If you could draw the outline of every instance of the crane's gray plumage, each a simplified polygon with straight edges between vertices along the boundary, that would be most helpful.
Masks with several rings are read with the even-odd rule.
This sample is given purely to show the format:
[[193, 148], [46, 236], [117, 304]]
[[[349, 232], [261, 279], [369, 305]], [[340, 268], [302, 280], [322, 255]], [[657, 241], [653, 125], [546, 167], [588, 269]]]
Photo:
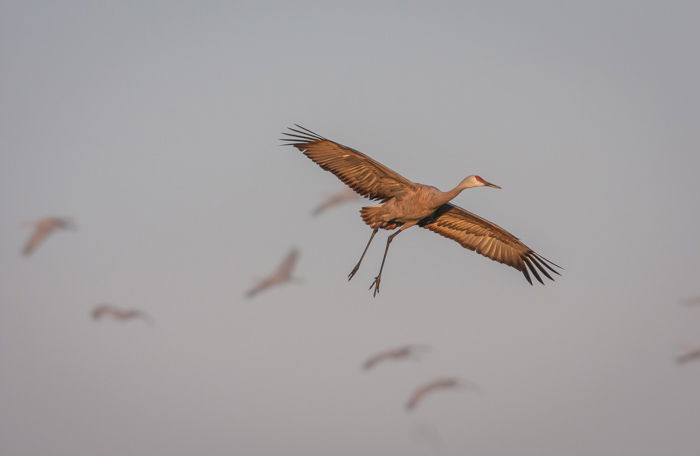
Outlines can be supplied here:
[[553, 268], [559, 266], [532, 251], [515, 236], [493, 223], [448, 202], [465, 189], [482, 186], [501, 188], [474, 175], [466, 177], [452, 190], [443, 192], [434, 187], [416, 183], [409, 180], [359, 151], [327, 139], [303, 127], [297, 125], [284, 134], [286, 143], [295, 147], [324, 169], [334, 174], [357, 193], [368, 198], [381, 201], [383, 205], [361, 208], [362, 220], [374, 230], [359, 261], [349, 275], [350, 280], [357, 271], [372, 240], [378, 229], [399, 229], [388, 237], [380, 271], [370, 288], [375, 287], [374, 294], [378, 293], [381, 276], [389, 245], [395, 236], [409, 227], [417, 225], [454, 240], [464, 247], [521, 271], [528, 282], [532, 284], [531, 274], [543, 285], [542, 276], [554, 280], [550, 273], [560, 274]]

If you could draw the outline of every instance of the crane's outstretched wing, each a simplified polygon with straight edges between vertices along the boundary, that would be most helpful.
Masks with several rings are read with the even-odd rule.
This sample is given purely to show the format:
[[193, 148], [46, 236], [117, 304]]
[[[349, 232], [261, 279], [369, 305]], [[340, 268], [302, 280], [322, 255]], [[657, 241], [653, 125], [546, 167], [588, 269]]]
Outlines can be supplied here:
[[288, 128], [292, 133], [287, 132], [282, 133], [288, 137], [282, 139], [302, 152], [325, 170], [332, 172], [342, 181], [360, 195], [375, 200], [386, 201], [408, 188], [414, 188], [416, 184], [387, 167], [358, 151], [325, 138], [307, 129], [295, 124], [298, 129]]
[[551, 280], [554, 280], [548, 271], [560, 275], [552, 266], [561, 267], [537, 254], [511, 234], [497, 225], [454, 205], [447, 203], [437, 209], [433, 215], [422, 220], [419, 225], [443, 236], [454, 240], [464, 247], [501, 263], [514, 267], [523, 273], [528, 282], [533, 284], [529, 273], [530, 271], [540, 283], [544, 283], [538, 271]]

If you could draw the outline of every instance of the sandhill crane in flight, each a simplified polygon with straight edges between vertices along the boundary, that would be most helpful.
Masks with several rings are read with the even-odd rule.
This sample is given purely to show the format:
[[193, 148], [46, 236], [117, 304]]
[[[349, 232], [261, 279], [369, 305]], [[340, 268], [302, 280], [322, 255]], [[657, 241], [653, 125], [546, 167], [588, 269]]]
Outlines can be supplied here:
[[479, 387], [474, 383], [452, 377], [450, 378], [439, 378], [419, 387], [413, 393], [406, 404], [406, 409], [409, 411], [413, 410], [426, 395], [434, 391], [444, 389], [453, 389], [467, 387], [478, 392]]
[[554, 281], [549, 272], [559, 274], [553, 267], [559, 266], [537, 254], [511, 234], [499, 226], [448, 202], [466, 189], [476, 187], [501, 188], [475, 175], [469, 175], [450, 191], [443, 192], [434, 187], [416, 183], [409, 180], [361, 152], [327, 139], [307, 129], [295, 124], [297, 128], [289, 128], [283, 141], [299, 150], [325, 170], [331, 172], [360, 195], [384, 203], [378, 206], [363, 207], [360, 212], [363, 221], [373, 229], [372, 234], [358, 262], [348, 276], [349, 281], [356, 274], [374, 236], [380, 228], [389, 230], [398, 229], [388, 237], [379, 273], [371, 284], [370, 289], [374, 288], [374, 297], [378, 293], [383, 269], [390, 243], [402, 231], [415, 225], [422, 227], [454, 240], [464, 247], [499, 262], [513, 267], [522, 272], [528, 282], [532, 284], [530, 273], [543, 285], [541, 274]]
[[352, 188], [347, 188], [343, 190], [330, 196], [314, 209], [312, 213], [314, 215], [318, 215], [333, 206], [347, 202], [349, 202], [360, 199], [356, 192]]
[[249, 298], [270, 287], [293, 281], [300, 281], [299, 279], [295, 278], [291, 275], [297, 261], [299, 253], [296, 249], [292, 249], [287, 255], [273, 274], [261, 280], [256, 286], [249, 290], [245, 295]]
[[696, 348], [688, 351], [680, 355], [676, 359], [677, 364], [684, 364], [688, 362], [700, 359], [700, 348]]
[[154, 323], [153, 319], [145, 312], [133, 309], [125, 310], [109, 304], [99, 304], [92, 310], [92, 319], [98, 320], [106, 316], [110, 316], [117, 320], [128, 320], [138, 318], [140, 318], [146, 321], [150, 324]]
[[74, 229], [74, 226], [72, 222], [69, 218], [61, 217], [47, 217], [35, 221], [25, 222], [21, 225], [34, 227], [34, 231], [27, 241], [22, 251], [23, 255], [27, 256], [31, 254], [45, 238], [51, 234], [51, 233], [60, 229]]
[[398, 360], [411, 358], [416, 356], [417, 352], [423, 349], [427, 349], [429, 347], [422, 345], [407, 345], [399, 347], [393, 348], [379, 353], [368, 358], [363, 364], [363, 370], [369, 370], [379, 363], [390, 360]]

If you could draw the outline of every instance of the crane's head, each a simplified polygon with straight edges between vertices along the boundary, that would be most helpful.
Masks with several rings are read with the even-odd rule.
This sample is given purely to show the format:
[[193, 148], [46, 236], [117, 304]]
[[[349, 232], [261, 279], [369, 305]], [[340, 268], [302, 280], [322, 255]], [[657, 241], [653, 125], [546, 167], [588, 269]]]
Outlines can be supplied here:
[[483, 187], [483, 186], [495, 188], [500, 189], [501, 187], [486, 181], [478, 175], [471, 175], [462, 180], [460, 184], [460, 188], [464, 189], [478, 187]]

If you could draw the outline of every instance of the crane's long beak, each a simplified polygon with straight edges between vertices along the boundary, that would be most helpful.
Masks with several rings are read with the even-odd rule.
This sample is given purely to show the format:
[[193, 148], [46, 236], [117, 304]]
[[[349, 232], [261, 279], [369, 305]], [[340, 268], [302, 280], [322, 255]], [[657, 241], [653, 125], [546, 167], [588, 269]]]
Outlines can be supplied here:
[[497, 189], [501, 189], [501, 187], [497, 185], [493, 184], [489, 182], [484, 181], [484, 185], [488, 187], [496, 188]]

